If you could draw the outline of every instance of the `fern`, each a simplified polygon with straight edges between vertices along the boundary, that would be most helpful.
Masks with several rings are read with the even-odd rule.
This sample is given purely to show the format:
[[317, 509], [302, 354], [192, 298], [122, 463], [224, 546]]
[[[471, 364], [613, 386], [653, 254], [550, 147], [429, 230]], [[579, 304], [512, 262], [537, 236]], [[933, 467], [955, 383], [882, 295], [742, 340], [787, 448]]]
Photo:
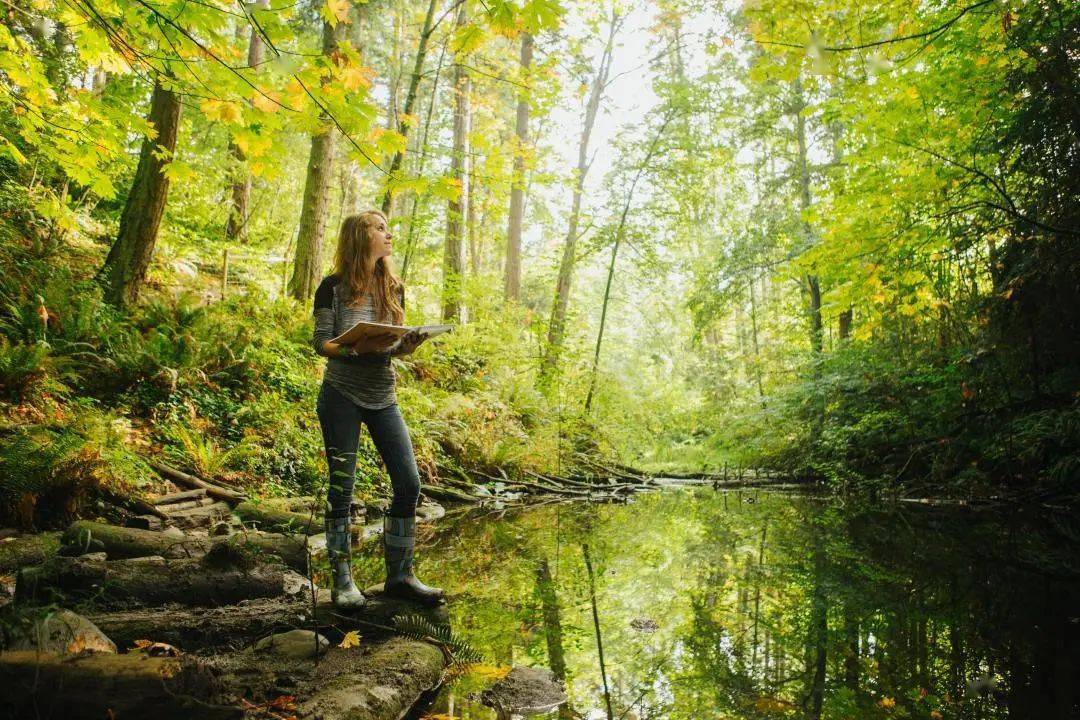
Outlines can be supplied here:
[[483, 661], [483, 656], [466, 641], [454, 633], [448, 625], [437, 625], [421, 615], [413, 615], [394, 616], [394, 626], [396, 631], [403, 636], [422, 641], [433, 642], [446, 652], [450, 658], [452, 667], [462, 666]]

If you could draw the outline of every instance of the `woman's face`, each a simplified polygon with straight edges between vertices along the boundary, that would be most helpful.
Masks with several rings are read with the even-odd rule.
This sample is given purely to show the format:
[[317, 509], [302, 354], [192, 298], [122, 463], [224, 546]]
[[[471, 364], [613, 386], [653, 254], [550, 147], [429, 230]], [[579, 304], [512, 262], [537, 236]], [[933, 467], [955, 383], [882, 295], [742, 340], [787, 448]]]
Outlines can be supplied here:
[[379, 258], [390, 256], [392, 251], [392, 235], [387, 226], [386, 221], [376, 215], [374, 223], [369, 229], [369, 238], [372, 256], [376, 262]]

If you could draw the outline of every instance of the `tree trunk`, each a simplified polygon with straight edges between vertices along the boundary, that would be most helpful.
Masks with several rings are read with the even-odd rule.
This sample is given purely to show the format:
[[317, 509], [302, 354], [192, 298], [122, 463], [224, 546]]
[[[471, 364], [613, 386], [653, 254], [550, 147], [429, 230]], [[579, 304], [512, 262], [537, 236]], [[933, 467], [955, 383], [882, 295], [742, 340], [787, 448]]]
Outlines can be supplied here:
[[241, 718], [245, 715], [239, 706], [211, 704], [225, 699], [217, 697], [219, 690], [215, 675], [193, 656], [167, 657], [151, 657], [137, 651], [125, 654], [91, 653], [80, 655], [58, 655], [29, 650], [0, 653], [0, 683], [4, 688], [4, 713], [11, 718], [50, 717], [71, 720], [96, 720], [107, 717], [132, 718], [144, 716], [151, 707], [153, 716], [162, 720], [197, 717], [209, 720]]
[[[450, 175], [460, 183], [460, 193], [456, 198], [448, 201], [443, 263], [442, 318], [444, 322], [455, 322], [460, 320], [464, 256], [463, 229], [470, 199], [468, 149], [470, 80], [467, 71], [460, 62], [455, 62], [454, 68], [455, 106], [453, 124], [453, 150]], [[458, 7], [456, 23], [458, 28], [462, 28], [466, 21], [466, 3], [462, 2]]]
[[[401, 279], [407, 280], [409, 267], [415, 248], [416, 222], [418, 212], [424, 203], [424, 196], [414, 195], [408, 226], [408, 234], [406, 238], [404, 256], [401, 268]], [[427, 146], [433, 111], [438, 94], [439, 82], [445, 56], [445, 43], [441, 51], [430, 93], [420, 145], [421, 149]], [[417, 165], [416, 174], [421, 177], [424, 171], [426, 155], [421, 151]]]
[[479, 275], [481, 268], [481, 259], [482, 247], [480, 241], [480, 236], [476, 225], [477, 217], [476, 208], [477, 204], [477, 190], [475, 170], [474, 164], [470, 161], [468, 184], [470, 191], [470, 195], [467, 207], [465, 231], [469, 255], [469, 270], [473, 277]]
[[[323, 250], [329, 201], [329, 187], [333, 166], [335, 130], [323, 116], [324, 125], [312, 138], [293, 271], [289, 286], [290, 295], [297, 300], [306, 301], [313, 296], [323, 270]], [[336, 27], [324, 21], [322, 51], [324, 56], [330, 56], [336, 51], [344, 23], [338, 23]]]
[[274, 597], [284, 594], [284, 578], [281, 566], [274, 564], [259, 564], [250, 569], [218, 563], [215, 555], [199, 560], [166, 560], [156, 557], [109, 561], [59, 557], [45, 566], [23, 569], [17, 577], [16, 599], [26, 602], [50, 601], [54, 592], [70, 599], [92, 599], [103, 608], [133, 605], [159, 605], [171, 602], [192, 606], [211, 606], [233, 604], [249, 598]]
[[645, 169], [650, 166], [651, 160], [655, 153], [666, 128], [670, 122], [672, 115], [668, 114], [653, 140], [629, 188], [616, 231], [615, 242], [612, 248], [612, 254], [607, 277], [600, 321], [594, 353], [589, 388], [584, 407], [585, 413], [589, 412], [596, 385], [599, 360], [618, 252], [625, 235], [625, 227], [628, 214], [636, 187]]
[[[418, 89], [423, 73], [423, 69], [429, 40], [433, 30], [434, 15], [436, 7], [436, 0], [429, 0], [428, 6], [420, 36], [412, 73], [403, 111], [403, 115], [411, 115], [418, 93]], [[388, 171], [387, 184], [381, 206], [382, 211], [388, 215], [392, 214], [393, 194], [392, 184], [396, 175], [401, 168], [404, 156], [404, 151], [399, 151], [394, 154]], [[404, 119], [399, 119], [398, 132], [407, 139], [411, 125]], [[463, 13], [464, 1], [459, 7], [459, 17]]]
[[850, 338], [853, 319], [853, 312], [850, 308], [840, 313], [838, 321], [838, 337], [841, 342]]
[[306, 534], [292, 535], [251, 531], [213, 540], [198, 536], [173, 537], [160, 532], [131, 528], [124, 528], [91, 521], [76, 521], [62, 535], [63, 554], [69, 556], [104, 551], [110, 560], [155, 556], [176, 559], [201, 558], [216, 545], [226, 542], [241, 550], [248, 549], [262, 557], [279, 558], [283, 564], [300, 573], [307, 573], [308, 549]]
[[583, 127], [579, 142], [578, 162], [567, 235], [564, 244], [547, 338], [547, 347], [542, 363], [542, 375], [550, 376], [557, 367], [565, 332], [565, 323], [569, 300], [573, 271], [576, 259], [576, 245], [584, 184], [590, 163], [588, 152], [590, 137], [610, 72], [614, 40], [619, 22], [618, 12], [613, 12], [609, 32], [592, 85], [586, 109]]
[[812, 546], [811, 555], [813, 582], [810, 601], [810, 619], [807, 641], [807, 666], [808, 698], [807, 719], [812, 720], [821, 720], [826, 682], [827, 664], [828, 626], [827, 621], [828, 601], [824, 584], [825, 556], [821, 529], [815, 526], [811, 528], [812, 537], [811, 542]]
[[[231, 188], [231, 205], [226, 227], [226, 240], [244, 242], [247, 238], [247, 228], [249, 216], [249, 202], [252, 184], [252, 179], [247, 167], [245, 154], [230, 138], [229, 153], [233, 161], [233, 182]], [[250, 28], [248, 55], [248, 66], [257, 72], [259, 65], [264, 61], [265, 50], [261, 35], [257, 31], [255, 27]], [[269, 5], [269, 0], [256, 0], [255, 9], [266, 9]], [[244, 26], [240, 24], [238, 32], [242, 30]]]
[[[156, 130], [155, 139], [144, 138], [134, 179], [121, 216], [118, 235], [98, 276], [104, 286], [104, 298], [117, 306], [136, 302], [144, 284], [167, 199], [170, 181], [163, 171], [175, 152], [180, 118], [180, 105], [178, 96], [157, 81], [154, 86], [148, 120]], [[163, 150], [166, 157], [160, 158]]]
[[[521, 269], [521, 241], [524, 205], [525, 177], [525, 157], [528, 140], [529, 104], [529, 97], [525, 89], [520, 89], [516, 113], [515, 131], [516, 137], [516, 153], [514, 157], [504, 277], [504, 299], [516, 301], [520, 299]], [[520, 61], [522, 82], [528, 85], [534, 45], [532, 34], [523, 31], [520, 52]]]

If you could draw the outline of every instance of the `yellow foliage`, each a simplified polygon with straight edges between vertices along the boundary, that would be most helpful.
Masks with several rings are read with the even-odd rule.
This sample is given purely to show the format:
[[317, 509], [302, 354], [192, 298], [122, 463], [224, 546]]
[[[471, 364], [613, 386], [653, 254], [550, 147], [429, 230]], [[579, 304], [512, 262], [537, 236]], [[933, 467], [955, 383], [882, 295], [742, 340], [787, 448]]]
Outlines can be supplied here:
[[351, 21], [348, 15], [350, 6], [348, 0], [326, 0], [326, 11], [324, 15], [330, 21], [334, 24], [338, 22], [347, 24]]
[[237, 103], [212, 99], [208, 99], [201, 102], [200, 109], [207, 118], [212, 120], [216, 119], [228, 123], [238, 123], [242, 121], [242, 111]]
[[357, 631], [348, 631], [345, 635], [337, 647], [344, 648], [359, 647], [361, 638]]
[[374, 72], [371, 67], [359, 66], [350, 66], [343, 69], [339, 75], [340, 80], [345, 87], [350, 90], [356, 90], [362, 88], [370, 88], [372, 83], [372, 79]]
[[255, 92], [251, 99], [252, 105], [259, 110], [264, 112], [271, 113], [276, 112], [279, 108], [279, 94], [271, 91], [266, 93]]

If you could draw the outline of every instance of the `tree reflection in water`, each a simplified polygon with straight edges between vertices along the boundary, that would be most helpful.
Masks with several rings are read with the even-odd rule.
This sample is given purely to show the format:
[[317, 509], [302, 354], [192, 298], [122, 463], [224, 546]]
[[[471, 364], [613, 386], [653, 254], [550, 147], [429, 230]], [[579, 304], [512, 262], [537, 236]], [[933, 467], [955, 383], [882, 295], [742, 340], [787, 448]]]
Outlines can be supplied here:
[[425, 550], [422, 574], [458, 591], [450, 609], [455, 629], [491, 660], [444, 689], [429, 712], [464, 718], [495, 717], [465, 697], [508, 664], [547, 666], [567, 682], [570, 701], [560, 717], [608, 718], [582, 545], [589, 545], [613, 719], [656, 718], [1075, 718], [1080, 700], [1080, 561], [1075, 551], [1076, 528], [1059, 517], [1032, 521], [928, 510], [864, 510], [818, 499], [751, 491], [725, 495], [701, 489], [640, 495], [629, 505], [564, 504], [502, 514], [480, 511], [441, 525]]

